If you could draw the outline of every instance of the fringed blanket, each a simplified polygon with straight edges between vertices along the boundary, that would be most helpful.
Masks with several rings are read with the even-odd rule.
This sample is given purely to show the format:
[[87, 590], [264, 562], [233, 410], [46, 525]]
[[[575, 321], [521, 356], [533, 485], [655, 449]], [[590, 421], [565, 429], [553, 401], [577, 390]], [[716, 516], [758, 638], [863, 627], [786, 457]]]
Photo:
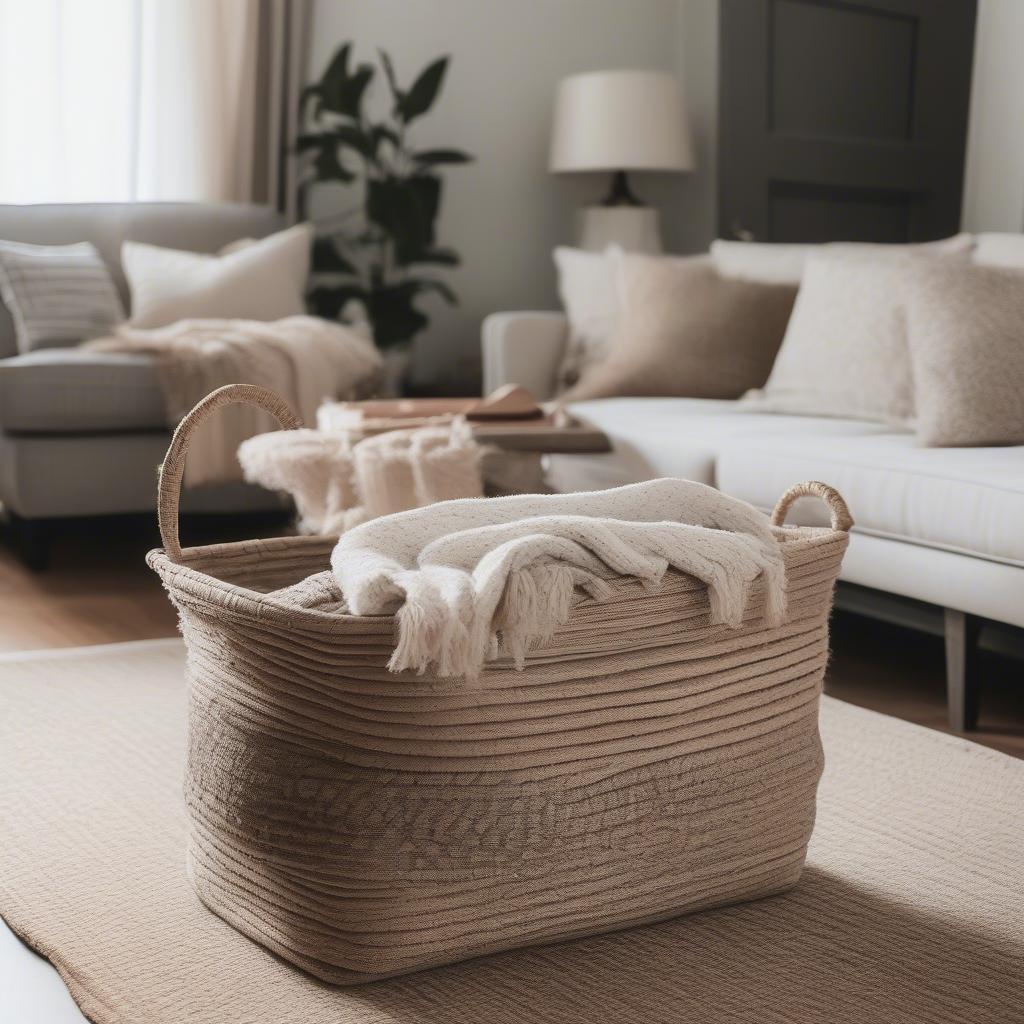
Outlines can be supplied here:
[[350, 611], [357, 615], [396, 614], [400, 636], [389, 666], [393, 671], [432, 671], [442, 676], [476, 678], [486, 661], [505, 651], [521, 665], [529, 648], [548, 639], [565, 622], [580, 591], [600, 600], [608, 595], [608, 575], [632, 576], [650, 588], [658, 585], [669, 566], [690, 574], [708, 585], [712, 623], [739, 627], [755, 580], [763, 576], [766, 586], [766, 615], [769, 625], [778, 625], [785, 616], [785, 574], [781, 550], [765, 516], [750, 506], [697, 482], [662, 479], [599, 492], [449, 501], [363, 523], [343, 536], [333, 551], [332, 568]]
[[464, 418], [450, 425], [393, 431], [352, 442], [345, 431], [290, 430], [266, 433], [243, 442], [237, 454], [247, 480], [271, 489], [287, 491], [294, 498], [299, 515], [299, 528], [306, 533], [336, 535], [370, 519], [450, 499], [483, 496], [482, 452]]
[[[376, 378], [382, 359], [371, 341], [355, 330], [316, 317], [296, 316], [270, 322], [216, 319], [191, 319], [153, 330], [121, 327], [114, 335], [85, 343], [88, 348], [103, 351], [148, 354], [155, 360], [165, 398], [169, 422], [176, 423], [202, 398], [225, 383], [260, 384], [283, 396], [304, 421], [313, 424], [318, 406], [326, 399], [358, 397], [361, 389]], [[185, 469], [187, 485], [242, 477], [235, 454], [242, 440], [277, 426], [266, 414], [254, 408], [234, 407], [202, 426]]]

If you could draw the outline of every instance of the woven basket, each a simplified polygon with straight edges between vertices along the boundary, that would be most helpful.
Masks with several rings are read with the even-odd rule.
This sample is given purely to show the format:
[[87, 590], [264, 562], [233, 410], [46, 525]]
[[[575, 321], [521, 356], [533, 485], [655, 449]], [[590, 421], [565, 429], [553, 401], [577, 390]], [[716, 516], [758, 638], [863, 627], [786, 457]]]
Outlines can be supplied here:
[[[236, 386], [213, 393], [188, 415], [175, 434], [160, 477], [159, 515], [164, 547], [148, 556], [178, 608], [189, 657], [190, 740], [185, 788], [190, 825], [188, 868], [199, 898], [216, 914], [292, 963], [331, 983], [357, 983], [514, 947], [592, 934], [788, 890], [800, 876], [813, 823], [822, 756], [817, 724], [831, 596], [852, 521], [840, 496], [821, 483], [802, 484], [785, 494], [772, 516], [786, 561], [789, 616], [783, 627], [766, 628], [758, 590], [740, 630], [710, 625], [705, 585], [674, 572], [654, 595], [623, 578], [607, 603], [581, 602], [567, 625], [518, 672], [505, 660], [489, 664], [477, 686], [387, 671], [395, 636], [394, 619], [300, 610], [267, 593], [327, 568], [333, 538], [293, 537], [184, 549], [178, 543], [177, 506], [183, 462], [191, 432], [210, 411], [229, 402], [253, 401], [291, 428], [298, 422], [279, 399], [253, 386]], [[832, 511], [832, 528], [783, 528], [789, 504], [805, 493], [823, 497]]]

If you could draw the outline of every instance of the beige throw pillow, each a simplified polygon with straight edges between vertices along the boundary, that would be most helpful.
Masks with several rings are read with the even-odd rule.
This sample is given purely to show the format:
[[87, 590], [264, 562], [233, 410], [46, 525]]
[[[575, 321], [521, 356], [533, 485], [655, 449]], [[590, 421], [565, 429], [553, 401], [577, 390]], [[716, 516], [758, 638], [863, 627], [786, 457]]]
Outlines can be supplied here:
[[300, 224], [243, 246], [233, 246], [218, 255], [181, 251], [130, 241], [122, 246], [122, 262], [131, 293], [131, 325], [143, 328], [161, 327], [188, 318], [235, 318], [268, 321], [305, 313], [305, 294], [314, 228], [309, 224]]
[[904, 276], [916, 257], [844, 252], [821, 253], [810, 258], [782, 346], [765, 388], [744, 396], [745, 402], [768, 412], [828, 416], [906, 424], [914, 414], [914, 397], [903, 301]]
[[559, 246], [554, 252], [554, 261], [557, 269], [559, 293], [568, 322], [568, 335], [565, 352], [556, 376], [556, 387], [559, 392], [575, 385], [586, 371], [606, 358], [610, 349], [616, 322], [617, 304], [609, 252], [596, 252]]
[[908, 334], [914, 374], [918, 438], [928, 446], [955, 446], [1024, 444], [1024, 270], [998, 267], [929, 264], [916, 265], [908, 279]]
[[748, 282], [724, 277], [717, 272], [710, 257], [657, 257], [613, 251], [610, 255], [615, 276], [618, 311], [615, 338], [607, 360], [588, 369], [564, 398], [569, 401], [618, 395], [734, 398], [765, 381], [783, 335], [796, 293], [794, 286]]

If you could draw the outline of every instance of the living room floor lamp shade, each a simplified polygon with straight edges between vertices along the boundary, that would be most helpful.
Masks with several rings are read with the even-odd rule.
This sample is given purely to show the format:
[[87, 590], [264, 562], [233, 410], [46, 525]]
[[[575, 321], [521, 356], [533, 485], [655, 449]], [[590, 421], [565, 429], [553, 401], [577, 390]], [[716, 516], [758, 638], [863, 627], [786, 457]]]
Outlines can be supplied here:
[[680, 172], [694, 169], [695, 163], [688, 117], [680, 84], [672, 73], [652, 71], [601, 71], [570, 76], [560, 83], [556, 98], [550, 153], [550, 170], [555, 173], [613, 172], [611, 190], [600, 206], [586, 207], [581, 216], [580, 243], [584, 248], [598, 249], [616, 243], [629, 250], [657, 252], [661, 249], [657, 211], [642, 204], [630, 190], [627, 171]]

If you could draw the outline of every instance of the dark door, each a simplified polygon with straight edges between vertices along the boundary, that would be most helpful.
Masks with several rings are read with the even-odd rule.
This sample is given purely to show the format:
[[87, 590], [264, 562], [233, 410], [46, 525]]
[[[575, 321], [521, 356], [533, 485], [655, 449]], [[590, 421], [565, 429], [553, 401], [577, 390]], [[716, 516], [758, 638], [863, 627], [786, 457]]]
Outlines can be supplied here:
[[721, 0], [719, 195], [719, 236], [773, 241], [818, 242], [838, 239], [892, 242], [928, 240], [954, 234], [959, 229], [964, 158], [973, 51], [976, 0]]

